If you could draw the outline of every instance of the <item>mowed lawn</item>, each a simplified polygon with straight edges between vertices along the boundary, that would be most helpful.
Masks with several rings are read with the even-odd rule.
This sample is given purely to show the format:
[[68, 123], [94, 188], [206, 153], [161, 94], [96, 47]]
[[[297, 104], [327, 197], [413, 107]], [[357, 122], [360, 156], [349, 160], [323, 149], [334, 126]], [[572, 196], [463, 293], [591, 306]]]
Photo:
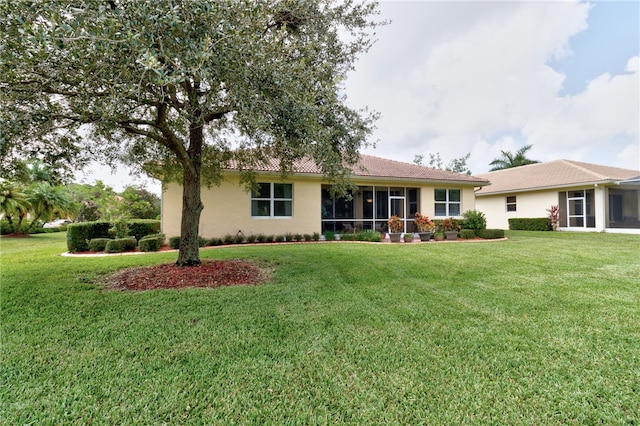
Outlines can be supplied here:
[[131, 293], [108, 291], [94, 282], [103, 275], [122, 268], [175, 261], [175, 252], [101, 258], [71, 258], [58, 256], [65, 250], [65, 234], [45, 234], [26, 239], [0, 239], [2, 356], [0, 394], [2, 424], [396, 424], [640, 424], [640, 236], [587, 233], [508, 232], [508, 242], [401, 244], [332, 243], [202, 249], [202, 258], [236, 258], [257, 260], [273, 268], [272, 280], [264, 285]]

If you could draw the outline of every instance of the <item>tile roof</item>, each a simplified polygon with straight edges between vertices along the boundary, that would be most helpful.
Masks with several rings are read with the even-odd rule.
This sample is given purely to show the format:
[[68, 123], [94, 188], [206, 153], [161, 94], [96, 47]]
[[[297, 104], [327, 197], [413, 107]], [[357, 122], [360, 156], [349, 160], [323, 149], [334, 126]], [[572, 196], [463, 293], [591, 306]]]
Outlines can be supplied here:
[[[391, 160], [373, 156], [361, 154], [359, 162], [352, 168], [355, 177], [390, 179], [425, 180], [434, 181], [443, 181], [467, 184], [473, 184], [477, 186], [490, 184], [487, 180], [482, 178], [414, 164]], [[306, 158], [296, 162], [294, 167], [297, 174], [312, 174], [321, 175], [322, 171], [311, 159]], [[256, 168], [256, 172], [279, 172], [279, 167], [278, 160], [272, 159]], [[230, 170], [237, 168], [232, 163]]]
[[596, 183], [610, 183], [630, 179], [639, 175], [639, 171], [567, 160], [558, 160], [543, 163], [539, 163], [481, 174], [477, 176], [488, 180], [492, 183], [475, 192], [479, 196], [500, 193], [539, 190], [546, 188], [554, 188]]

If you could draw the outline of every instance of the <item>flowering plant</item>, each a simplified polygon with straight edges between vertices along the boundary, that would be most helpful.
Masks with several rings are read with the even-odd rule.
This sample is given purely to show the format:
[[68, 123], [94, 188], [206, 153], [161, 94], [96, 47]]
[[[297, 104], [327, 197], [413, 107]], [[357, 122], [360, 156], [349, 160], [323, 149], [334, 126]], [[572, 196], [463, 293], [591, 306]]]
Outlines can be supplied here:
[[559, 226], [560, 216], [559, 206], [557, 205], [553, 205], [548, 209], [547, 210], [548, 214], [548, 218], [553, 230], [557, 231]]
[[424, 215], [422, 215], [418, 212], [416, 212], [415, 215], [415, 222], [417, 229], [418, 227], [419, 232], [431, 232], [435, 228], [435, 224], [434, 223], [428, 216]]
[[460, 231], [461, 228], [456, 219], [450, 218], [444, 218], [440, 224], [440, 227], [443, 232], [458, 231]]
[[402, 220], [398, 217], [398, 216], [394, 215], [389, 218], [388, 223], [389, 231], [393, 233], [399, 233], [403, 231], [404, 227]]

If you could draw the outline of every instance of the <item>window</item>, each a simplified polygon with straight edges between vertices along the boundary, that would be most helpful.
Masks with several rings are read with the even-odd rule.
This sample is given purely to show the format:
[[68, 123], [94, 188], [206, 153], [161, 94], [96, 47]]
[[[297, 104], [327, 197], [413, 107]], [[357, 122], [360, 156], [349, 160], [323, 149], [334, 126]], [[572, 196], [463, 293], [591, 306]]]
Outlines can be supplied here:
[[443, 217], [460, 216], [461, 212], [461, 190], [445, 189], [435, 189], [435, 217]]
[[251, 198], [251, 213], [252, 217], [292, 217], [292, 184], [274, 183], [258, 183], [258, 187], [257, 191], [252, 191]]
[[516, 196], [507, 196], [506, 199], [506, 211], [509, 212], [515, 212], [516, 210]]

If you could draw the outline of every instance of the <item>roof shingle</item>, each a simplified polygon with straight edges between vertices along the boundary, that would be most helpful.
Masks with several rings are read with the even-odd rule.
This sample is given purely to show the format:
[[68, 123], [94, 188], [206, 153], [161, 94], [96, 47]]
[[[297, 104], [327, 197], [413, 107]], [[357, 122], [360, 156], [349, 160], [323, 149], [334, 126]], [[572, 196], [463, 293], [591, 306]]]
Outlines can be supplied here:
[[558, 160], [549, 162], [533, 164], [496, 171], [478, 175], [478, 177], [489, 180], [492, 184], [476, 191], [477, 196], [520, 191], [529, 191], [547, 188], [564, 187], [585, 184], [621, 181], [638, 176], [639, 171], [567, 160]]
[[[477, 177], [424, 166], [396, 161], [368, 155], [361, 154], [359, 162], [352, 168], [355, 177], [360, 177], [415, 180], [444, 181], [469, 184], [477, 186], [487, 185], [489, 182], [485, 179]], [[294, 168], [297, 174], [314, 174], [321, 175], [322, 173], [319, 167], [308, 157], [299, 161], [295, 162]], [[277, 159], [272, 159], [258, 167], [255, 171], [262, 172], [279, 172], [279, 167]], [[230, 170], [236, 169], [232, 164]]]

